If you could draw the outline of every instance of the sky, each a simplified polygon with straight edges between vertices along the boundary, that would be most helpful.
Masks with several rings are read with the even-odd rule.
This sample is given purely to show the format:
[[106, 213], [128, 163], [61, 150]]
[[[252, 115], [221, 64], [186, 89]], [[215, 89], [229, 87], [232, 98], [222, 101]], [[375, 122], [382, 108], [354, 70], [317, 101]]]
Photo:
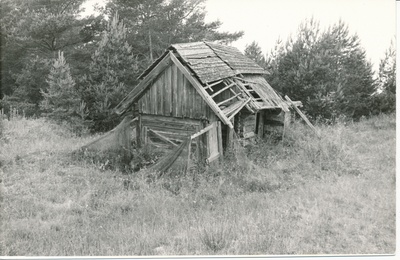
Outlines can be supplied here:
[[[256, 41], [261, 48], [264, 54], [269, 53], [274, 47], [278, 38], [285, 42], [291, 34], [295, 36], [301, 22], [312, 17], [319, 22], [322, 30], [336, 23], [341, 19], [347, 24], [351, 35], [355, 34], [359, 36], [362, 46], [366, 51], [367, 59], [373, 63], [375, 71], [378, 67], [380, 59], [382, 59], [391, 42], [395, 40], [396, 28], [396, 0], [206, 0], [205, 7], [207, 13], [206, 22], [219, 20], [223, 23], [219, 30], [229, 32], [244, 31], [244, 37], [231, 44], [243, 52], [247, 44]], [[97, 2], [101, 3], [105, 0], [88, 0], [86, 6], [87, 12], [91, 12], [91, 5]]]
[[396, 5], [395, 0], [207, 0], [206, 7], [207, 14], [206, 21], [220, 20], [223, 24], [220, 30], [229, 32], [244, 31], [245, 36], [232, 44], [243, 52], [247, 44], [256, 41], [261, 48], [264, 54], [269, 53], [276, 44], [279, 38], [285, 42], [290, 35], [295, 35], [301, 22], [312, 17], [320, 23], [320, 28], [324, 29], [337, 23], [340, 19], [347, 24], [351, 35], [358, 34], [362, 46], [366, 51], [367, 59], [373, 63], [376, 70], [379, 62], [384, 56], [385, 51], [389, 48], [391, 40], [395, 40], [396, 28]]

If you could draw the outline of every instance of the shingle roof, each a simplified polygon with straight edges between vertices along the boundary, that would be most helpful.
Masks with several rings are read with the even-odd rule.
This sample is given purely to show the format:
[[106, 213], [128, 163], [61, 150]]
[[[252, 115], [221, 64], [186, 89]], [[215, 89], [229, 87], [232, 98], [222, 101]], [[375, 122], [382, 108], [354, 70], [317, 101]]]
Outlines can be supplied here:
[[212, 43], [206, 43], [209, 47], [213, 49], [216, 54], [223, 60], [234, 70], [235, 70], [236, 74], [264, 74], [267, 72], [252, 60], [244, 55], [237, 49], [233, 47], [229, 46]]
[[198, 42], [194, 43], [173, 44], [170, 49], [175, 50], [185, 62], [188, 67], [192, 70], [203, 84], [245, 73], [248, 74], [266, 74], [265, 70], [259, 66], [250, 59], [245, 56], [237, 49], [233, 47], [207, 42]]
[[233, 47], [224, 45], [207, 42], [196, 42], [192, 43], [186, 43], [174, 44], [170, 46], [169, 50], [157, 60], [138, 77], [141, 79], [147, 75], [153, 68], [166, 54], [170, 50], [176, 52], [185, 63], [203, 84], [206, 84], [218, 80], [234, 76], [240, 74], [266, 74], [265, 70], [259, 66], [253, 61], [244, 55], [237, 49]]

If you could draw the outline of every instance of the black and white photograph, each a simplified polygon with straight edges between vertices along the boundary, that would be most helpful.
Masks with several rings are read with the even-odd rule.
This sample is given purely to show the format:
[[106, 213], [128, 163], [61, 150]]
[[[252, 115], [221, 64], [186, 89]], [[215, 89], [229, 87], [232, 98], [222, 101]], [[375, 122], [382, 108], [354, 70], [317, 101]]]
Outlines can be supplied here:
[[144, 258], [196, 258], [201, 257], [289, 259], [322, 257], [335, 258], [373, 257], [394, 258], [396, 253], [396, 12], [400, 6], [395, 0], [0, 0], [0, 258], [32, 257]]

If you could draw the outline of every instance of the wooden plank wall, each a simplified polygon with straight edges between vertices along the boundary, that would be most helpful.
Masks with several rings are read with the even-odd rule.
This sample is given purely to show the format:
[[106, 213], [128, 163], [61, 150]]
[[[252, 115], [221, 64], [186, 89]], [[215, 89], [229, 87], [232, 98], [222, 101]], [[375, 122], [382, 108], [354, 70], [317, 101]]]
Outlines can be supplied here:
[[141, 123], [142, 129], [145, 127], [161, 133], [166, 137], [174, 139], [183, 140], [190, 135], [197, 132], [202, 129], [203, 126], [201, 121], [199, 120], [183, 119], [164, 116], [145, 115], [141, 115]]
[[[139, 116], [141, 125], [140, 130], [142, 134], [140, 139], [141, 145], [146, 144], [149, 139], [154, 143], [157, 143], [158, 146], [166, 148], [171, 148], [171, 146], [164, 141], [160, 140], [151, 135], [147, 134], [147, 130], [149, 129], [158, 133], [172, 141], [178, 144], [182, 142], [189, 136], [199, 131], [205, 127], [202, 121], [193, 119], [168, 117], [169, 116], [151, 115], [147, 115], [143, 114]], [[192, 146], [196, 147], [195, 151], [199, 160], [202, 156], [204, 160], [205, 158], [203, 154], [205, 152], [201, 150], [207, 147], [204, 147], [205, 142], [203, 134], [201, 137], [196, 138], [196, 140], [192, 142]]]
[[206, 117], [212, 122], [217, 121], [217, 117], [187, 79], [174, 64], [172, 64], [163, 71], [149, 89], [138, 102], [139, 112], [140, 114], [144, 114], [166, 116], [170, 116], [178, 118], [185, 118], [198, 119]]

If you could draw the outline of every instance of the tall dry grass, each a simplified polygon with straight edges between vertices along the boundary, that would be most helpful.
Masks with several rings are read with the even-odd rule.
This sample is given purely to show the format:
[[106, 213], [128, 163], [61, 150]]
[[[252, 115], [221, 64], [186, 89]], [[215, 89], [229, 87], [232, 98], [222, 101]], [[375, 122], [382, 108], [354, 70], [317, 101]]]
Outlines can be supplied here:
[[343, 123], [333, 126], [318, 126], [323, 138], [319, 141], [308, 128], [297, 122], [290, 129], [282, 143], [263, 141], [246, 148], [247, 158], [244, 163], [240, 156], [234, 156], [201, 174], [172, 175], [157, 179], [144, 171], [128, 175], [116, 170], [104, 168], [101, 163], [82, 160], [69, 156], [71, 151], [93, 138], [77, 137], [62, 128], [42, 120], [17, 119], [3, 122], [3, 134], [0, 138], [0, 153], [2, 188], [1, 217], [1, 255], [60, 256], [95, 255], [99, 256], [146, 255], [229, 255], [333, 254], [359, 254], [394, 253], [395, 246], [395, 115], [374, 118], [355, 123]]

